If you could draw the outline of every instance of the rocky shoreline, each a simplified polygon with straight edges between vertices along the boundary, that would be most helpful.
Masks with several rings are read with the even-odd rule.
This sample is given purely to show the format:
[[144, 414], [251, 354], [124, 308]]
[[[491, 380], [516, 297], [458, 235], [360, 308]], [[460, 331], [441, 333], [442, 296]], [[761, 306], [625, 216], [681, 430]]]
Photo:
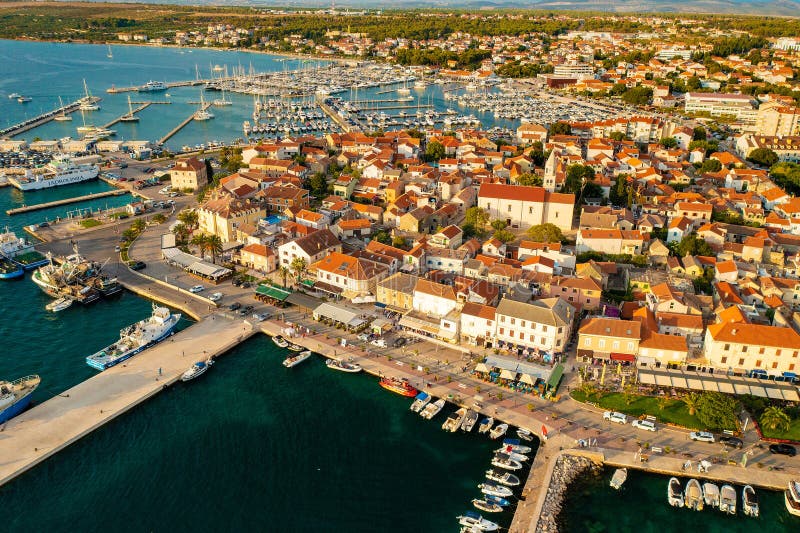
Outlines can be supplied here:
[[572, 482], [579, 476], [588, 472], [596, 474], [602, 471], [602, 465], [586, 457], [564, 454], [557, 459], [552, 471], [548, 488], [535, 531], [539, 533], [555, 533], [559, 531], [558, 519], [562, 509], [562, 504], [567, 490]]

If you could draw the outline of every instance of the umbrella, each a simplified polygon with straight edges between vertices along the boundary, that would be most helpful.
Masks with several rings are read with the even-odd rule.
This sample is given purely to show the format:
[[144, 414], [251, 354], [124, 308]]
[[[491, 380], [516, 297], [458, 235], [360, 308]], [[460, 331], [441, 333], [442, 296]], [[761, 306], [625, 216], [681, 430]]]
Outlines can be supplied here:
[[604, 385], [604, 381], [606, 372], [606, 364], [604, 361], [603, 365], [602, 372], [600, 380], [600, 384], [601, 386]]

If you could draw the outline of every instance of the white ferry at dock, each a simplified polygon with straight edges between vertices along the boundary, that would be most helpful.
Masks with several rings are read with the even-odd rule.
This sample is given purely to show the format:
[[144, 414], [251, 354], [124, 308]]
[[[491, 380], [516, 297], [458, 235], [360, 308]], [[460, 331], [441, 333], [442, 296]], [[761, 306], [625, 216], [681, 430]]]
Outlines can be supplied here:
[[23, 177], [8, 176], [9, 183], [20, 190], [25, 191], [37, 190], [78, 183], [98, 178], [99, 168], [93, 164], [76, 164], [68, 158], [58, 158], [48, 163], [43, 173], [35, 173], [28, 169]]

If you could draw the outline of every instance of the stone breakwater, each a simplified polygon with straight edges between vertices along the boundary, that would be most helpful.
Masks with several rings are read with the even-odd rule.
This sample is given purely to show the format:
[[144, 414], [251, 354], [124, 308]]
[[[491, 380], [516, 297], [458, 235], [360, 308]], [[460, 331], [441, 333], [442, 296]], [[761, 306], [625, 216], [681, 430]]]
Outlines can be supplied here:
[[550, 481], [535, 531], [539, 533], [555, 533], [559, 532], [558, 518], [561, 511], [564, 497], [571, 483], [579, 476], [588, 472], [596, 474], [602, 471], [602, 465], [586, 457], [565, 454], [560, 456], [556, 461], [551, 474]]

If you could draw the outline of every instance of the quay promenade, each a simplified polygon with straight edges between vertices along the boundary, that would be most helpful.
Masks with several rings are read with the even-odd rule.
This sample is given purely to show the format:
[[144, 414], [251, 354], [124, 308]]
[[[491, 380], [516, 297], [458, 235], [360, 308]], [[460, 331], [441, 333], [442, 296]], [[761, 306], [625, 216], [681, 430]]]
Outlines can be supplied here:
[[[181, 375], [195, 362], [220, 355], [251, 336], [256, 331], [246, 322], [216, 316], [194, 325], [123, 363], [101, 373], [34, 407], [0, 426], [0, 485], [4, 484], [94, 430], [156, 394], [180, 379]], [[91, 348], [87, 348], [87, 355], [91, 354]]]

